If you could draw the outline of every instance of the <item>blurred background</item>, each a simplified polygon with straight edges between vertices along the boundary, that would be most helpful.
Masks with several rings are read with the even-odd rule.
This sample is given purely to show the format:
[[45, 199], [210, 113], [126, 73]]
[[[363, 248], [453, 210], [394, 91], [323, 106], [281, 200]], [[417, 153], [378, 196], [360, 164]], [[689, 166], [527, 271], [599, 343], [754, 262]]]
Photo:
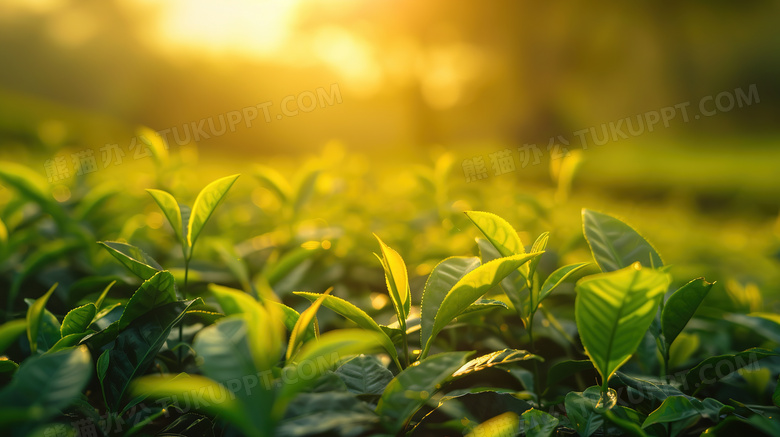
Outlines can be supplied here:
[[[176, 262], [167, 229], [144, 188], [164, 188], [189, 202], [212, 177], [244, 173], [219, 226], [243, 255], [272, 246], [296, 245], [314, 238], [338, 257], [357, 256], [371, 266], [372, 232], [378, 232], [424, 275], [443, 257], [474, 252], [474, 232], [460, 212], [482, 208], [508, 218], [529, 245], [540, 231], [551, 230], [561, 258], [588, 258], [580, 227], [580, 208], [587, 207], [618, 215], [641, 231], [673, 267], [677, 283], [702, 275], [719, 284], [714, 294], [725, 302], [746, 299], [750, 310], [777, 310], [780, 227], [779, 125], [780, 105], [780, 2], [670, 2], [612, 3], [525, 2], [304, 0], [155, 1], [143, 0], [3, 0], [0, 11], [0, 160], [29, 166], [57, 202], [67, 206], [97, 192], [108, 193], [104, 220], [90, 218], [95, 239], [151, 239], [146, 250]], [[296, 189], [311, 185], [306, 207], [295, 208], [294, 216], [281, 214], [285, 200], [268, 185], [268, 175], [276, 172]], [[167, 140], [165, 159], [150, 154], [137, 132], [144, 125]], [[23, 223], [9, 211], [16, 192], [0, 187], [0, 202], [6, 223]], [[747, 288], [758, 287], [768, 301], [757, 303], [743, 297]]]

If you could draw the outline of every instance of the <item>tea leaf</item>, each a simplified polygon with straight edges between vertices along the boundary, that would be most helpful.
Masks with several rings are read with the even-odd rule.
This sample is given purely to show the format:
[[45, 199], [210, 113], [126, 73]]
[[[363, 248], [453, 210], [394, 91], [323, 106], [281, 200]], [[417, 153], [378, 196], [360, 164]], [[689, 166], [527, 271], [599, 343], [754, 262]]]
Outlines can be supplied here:
[[147, 313], [153, 309], [176, 301], [175, 282], [172, 274], [167, 271], [161, 271], [156, 274], [144, 282], [129, 300], [119, 320], [119, 330], [124, 329], [135, 319]]
[[61, 336], [64, 337], [71, 334], [81, 333], [85, 332], [96, 315], [97, 309], [95, 305], [91, 303], [89, 303], [82, 306], [75, 308], [68, 312], [63, 320], [61, 328]]
[[5, 324], [0, 325], [0, 354], [2, 354], [10, 345], [14, 343], [21, 334], [27, 331], [28, 323], [26, 319], [19, 319], [3, 323]]
[[172, 227], [177, 238], [183, 247], [187, 247], [188, 246], [183, 229], [182, 212], [176, 199], [169, 193], [164, 191], [152, 189], [145, 190], [149, 193], [158, 205]]
[[126, 243], [106, 241], [97, 242], [102, 245], [107, 249], [109, 253], [122, 263], [127, 269], [145, 281], [164, 269], [155, 260], [140, 249], [136, 247]]
[[706, 281], [702, 277], [691, 281], [681, 287], [672, 294], [664, 305], [661, 317], [661, 325], [667, 347], [670, 347], [673, 342], [682, 331], [710, 290], [714, 284]]
[[381, 395], [388, 384], [393, 378], [393, 374], [385, 367], [381, 363], [378, 359], [372, 356], [361, 355], [348, 361], [340, 366], [335, 372], [344, 382], [350, 392], [358, 394]]
[[388, 246], [375, 234], [374, 235], [380, 244], [382, 255], [382, 263], [384, 268], [387, 287], [395, 308], [399, 322], [404, 328], [410, 309], [411, 301], [407, 271], [406, 266], [401, 256], [394, 250]]
[[615, 271], [629, 266], [638, 261], [645, 267], [658, 268], [663, 266], [662, 260], [654, 248], [640, 234], [627, 224], [612, 216], [583, 208], [582, 213], [584, 235], [590, 247], [595, 260], [603, 272]]
[[478, 211], [467, 211], [465, 214], [485, 236], [490, 242], [499, 252], [504, 257], [525, 253], [524, 247], [517, 233], [514, 229], [507, 221], [495, 214]]
[[198, 195], [193, 205], [188, 224], [186, 241], [189, 248], [193, 247], [200, 233], [218, 205], [222, 200], [240, 175], [233, 175], [216, 180], [205, 187]]
[[45, 307], [48, 300], [58, 285], [56, 282], [44, 295], [36, 300], [28, 309], [26, 318], [27, 322], [27, 335], [31, 351], [31, 355], [35, 355], [37, 350], [38, 342], [38, 333], [40, 329]]
[[556, 431], [559, 421], [558, 419], [548, 413], [533, 408], [521, 414], [522, 422], [522, 428], [526, 437], [551, 437]]

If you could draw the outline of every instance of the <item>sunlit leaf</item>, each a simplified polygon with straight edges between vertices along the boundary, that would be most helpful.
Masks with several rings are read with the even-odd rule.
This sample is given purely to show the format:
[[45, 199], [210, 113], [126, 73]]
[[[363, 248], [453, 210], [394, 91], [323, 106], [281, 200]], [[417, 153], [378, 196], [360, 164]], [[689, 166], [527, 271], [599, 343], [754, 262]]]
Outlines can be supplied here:
[[187, 231], [187, 239], [188, 247], [192, 248], [206, 223], [211, 216], [218, 205], [222, 200], [240, 175], [233, 175], [216, 180], [205, 187], [198, 195], [193, 205], [189, 219]]
[[383, 268], [384, 268], [387, 287], [397, 315], [402, 327], [405, 327], [405, 322], [410, 310], [411, 301], [408, 278], [407, 269], [402, 257], [393, 249], [388, 246], [375, 234], [375, 236], [381, 247]]
[[147, 313], [153, 309], [164, 305], [176, 301], [175, 285], [175, 281], [172, 274], [167, 271], [161, 271], [156, 274], [144, 282], [134, 294], [128, 302], [119, 320], [119, 329], [124, 329], [135, 319]]
[[[577, 264], [572, 264], [561, 267], [556, 270], [549, 275], [542, 285], [539, 293], [538, 302], [535, 302], [537, 306], [557, 287], [570, 276], [590, 264], [591, 263], [575, 263]], [[533, 302], [531, 307], [534, 307]]]
[[465, 214], [485, 236], [498, 251], [504, 257], [525, 253], [525, 249], [516, 231], [507, 221], [495, 214], [479, 211], [467, 211]]
[[286, 360], [289, 361], [294, 358], [299, 349], [303, 345], [305, 332], [316, 322], [316, 314], [319, 308], [322, 304], [333, 288], [331, 287], [324, 293], [316, 298], [312, 303], [309, 308], [302, 312], [292, 331], [291, 331], [286, 354]]
[[187, 242], [183, 229], [182, 213], [178, 203], [174, 197], [169, 193], [164, 191], [152, 189], [145, 190], [149, 193], [158, 205], [172, 227], [177, 238], [183, 246], [187, 247]]
[[451, 375], [457, 377], [498, 365], [533, 359], [544, 361], [541, 357], [524, 350], [508, 349], [497, 351], [472, 359]]
[[656, 313], [659, 303], [669, 284], [668, 275], [652, 269], [642, 268], [638, 262], [628, 267], [617, 271], [590, 276], [578, 282], [576, 286], [577, 295], [575, 305], [576, 324], [585, 350], [602, 377], [602, 387], [606, 389], [608, 381], [616, 370], [631, 357], [648, 329]]
[[96, 315], [97, 309], [95, 305], [91, 303], [89, 303], [82, 306], [75, 308], [68, 312], [62, 322], [61, 329], [61, 333], [62, 337], [72, 334], [81, 333], [85, 332]]
[[661, 325], [667, 347], [670, 347], [692, 317], [701, 303], [707, 295], [714, 283], [710, 283], [701, 278], [693, 280], [681, 287], [672, 294], [664, 305], [661, 317]]

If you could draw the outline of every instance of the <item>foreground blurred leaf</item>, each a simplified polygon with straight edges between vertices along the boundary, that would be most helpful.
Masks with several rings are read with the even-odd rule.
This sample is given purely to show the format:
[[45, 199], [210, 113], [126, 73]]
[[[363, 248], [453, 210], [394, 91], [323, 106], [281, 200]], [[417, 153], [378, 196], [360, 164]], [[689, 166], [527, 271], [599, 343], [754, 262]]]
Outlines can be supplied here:
[[0, 325], [0, 354], [2, 354], [10, 345], [14, 343], [21, 334], [27, 331], [28, 323], [26, 319], [19, 319], [3, 323], [5, 324]]
[[593, 254], [595, 260], [603, 272], [615, 271], [629, 266], [636, 262], [640, 262], [643, 266], [651, 268], [658, 268], [663, 266], [662, 260], [654, 248], [636, 231], [632, 227], [612, 216], [583, 208], [582, 213], [584, 234]]
[[771, 356], [780, 356], [778, 353], [763, 349], [757, 348], [753, 348], [734, 354], [728, 354], [710, 357], [704, 360], [685, 374], [683, 389], [687, 392], [697, 393], [702, 388], [706, 385], [712, 384], [738, 369], [748, 366], [756, 366], [758, 360]]
[[91, 377], [92, 369], [90, 354], [86, 347], [82, 346], [78, 348], [32, 357], [24, 361], [15, 373], [13, 381], [0, 392], [0, 410], [5, 411], [0, 416], [0, 426], [4, 427], [16, 422], [29, 421], [43, 421], [57, 414], [79, 397]]
[[667, 274], [641, 267], [638, 262], [628, 267], [614, 272], [590, 276], [578, 282], [576, 286], [577, 295], [575, 305], [576, 324], [585, 350], [602, 377], [602, 391], [606, 390], [608, 382], [614, 372], [631, 357], [654, 318], [660, 301], [668, 286], [669, 278]]

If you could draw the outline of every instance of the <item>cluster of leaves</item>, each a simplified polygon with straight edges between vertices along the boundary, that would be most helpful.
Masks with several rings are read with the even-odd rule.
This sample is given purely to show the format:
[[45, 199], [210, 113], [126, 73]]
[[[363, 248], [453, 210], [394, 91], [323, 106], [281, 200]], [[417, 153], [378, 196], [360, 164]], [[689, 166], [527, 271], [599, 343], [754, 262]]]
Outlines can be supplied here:
[[[528, 248], [510, 223], [495, 214], [469, 210], [465, 216], [484, 237], [476, 239], [476, 256], [454, 256], [443, 259], [430, 270], [418, 301], [404, 257], [377, 236], [378, 258], [394, 323], [381, 324], [376, 312], [334, 294], [333, 288], [321, 293], [297, 291], [281, 302], [275, 287], [281, 277], [294, 272], [313, 252], [305, 247], [268, 260], [268, 266], [251, 279], [247, 270], [227, 246], [222, 257], [242, 289], [211, 283], [197, 294], [188, 289], [195, 245], [209, 220], [239, 176], [224, 177], [203, 188], [190, 209], [165, 190], [147, 190], [172, 228], [181, 252], [184, 270], [166, 269], [140, 248], [122, 241], [102, 241], [101, 247], [141, 282], [128, 297], [111, 297], [116, 282], [133, 283], [122, 276], [91, 278], [100, 291], [58, 317], [46, 308], [58, 285], [36, 299], [27, 299], [27, 314], [20, 318], [12, 310], [26, 277], [63, 254], [86, 245], [89, 235], [58, 205], [50, 201], [23, 168], [5, 168], [0, 177], [23, 195], [16, 209], [28, 201], [36, 202], [73, 240], [42, 252], [18, 272], [8, 293], [6, 319], [0, 328], [0, 368], [0, 426], [12, 435], [50, 435], [55, 428], [74, 435], [73, 423], [92, 424], [97, 433], [125, 435], [445, 435], [450, 434], [551, 436], [556, 434], [668, 436], [741, 432], [777, 434], [780, 391], [767, 391], [780, 370], [776, 360], [780, 329], [777, 315], [709, 314], [701, 306], [713, 284], [698, 277], [675, 289], [660, 255], [637, 231], [615, 217], [583, 209], [583, 234], [594, 261], [548, 266], [551, 235], [544, 231]], [[721, 317], [764, 336], [763, 348], [728, 350], [700, 361], [693, 356], [702, 335]], [[293, 189], [282, 177], [266, 169], [259, 178], [289, 205], [289, 219], [294, 221], [318, 173], [309, 171]], [[349, 328], [321, 330], [321, 322], [330, 315], [322, 307], [342, 317]], [[11, 239], [2, 226], [3, 255], [25, 242]], [[287, 304], [294, 300], [311, 304], [300, 312]], [[583, 383], [598, 377], [598, 386]]]

